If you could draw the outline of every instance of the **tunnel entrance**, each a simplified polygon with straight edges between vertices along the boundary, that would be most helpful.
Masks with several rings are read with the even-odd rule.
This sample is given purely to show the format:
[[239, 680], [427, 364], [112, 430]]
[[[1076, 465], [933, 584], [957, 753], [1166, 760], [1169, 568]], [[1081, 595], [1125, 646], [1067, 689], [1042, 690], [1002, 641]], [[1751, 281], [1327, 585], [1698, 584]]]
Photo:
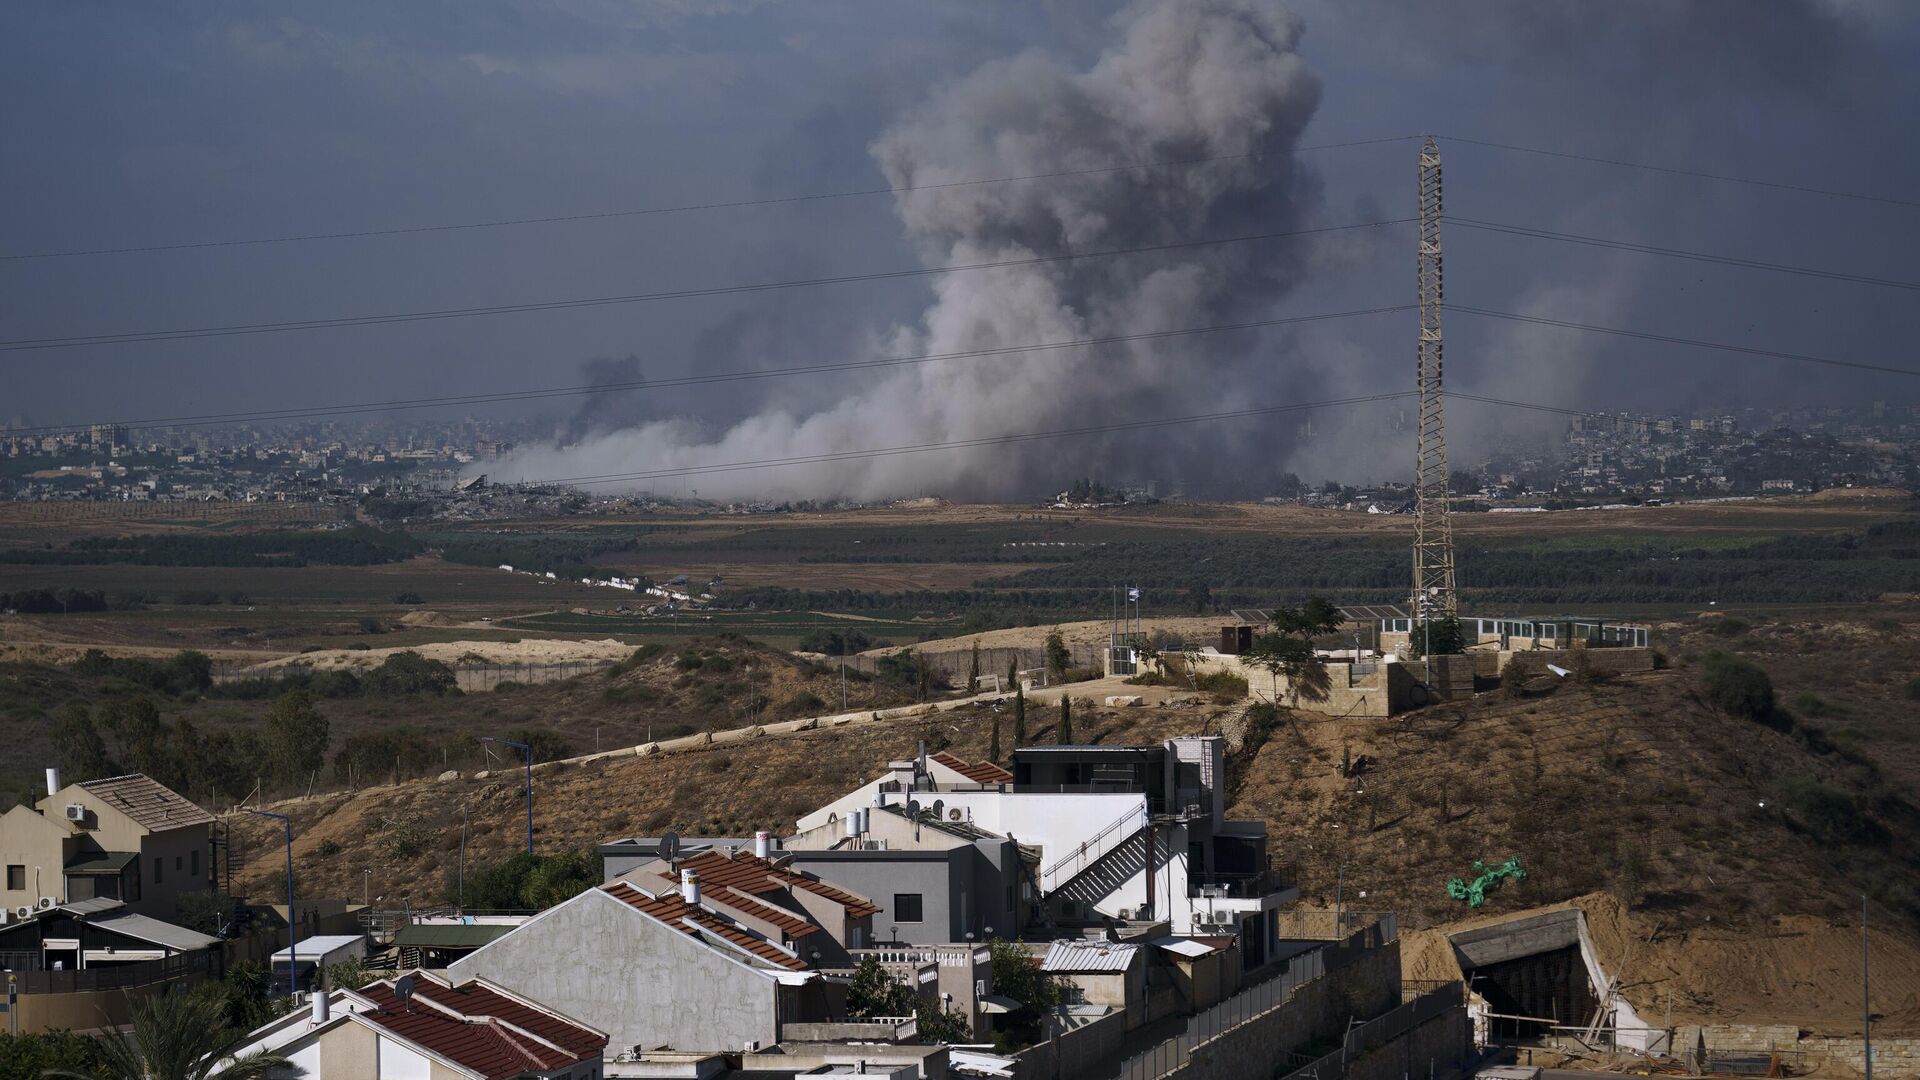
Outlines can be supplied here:
[[1471, 995], [1477, 996], [1479, 1039], [1489, 1044], [1538, 1042], [1553, 1036], [1555, 1025], [1583, 1027], [1592, 1021], [1599, 1003], [1592, 973], [1581, 950], [1579, 913], [1571, 909], [1512, 920], [1449, 936]]
[[1488, 1035], [1491, 1042], [1535, 1041], [1550, 1036], [1554, 1025], [1587, 1025], [1598, 1003], [1577, 944], [1463, 970], [1471, 988], [1488, 1001], [1489, 1013]]

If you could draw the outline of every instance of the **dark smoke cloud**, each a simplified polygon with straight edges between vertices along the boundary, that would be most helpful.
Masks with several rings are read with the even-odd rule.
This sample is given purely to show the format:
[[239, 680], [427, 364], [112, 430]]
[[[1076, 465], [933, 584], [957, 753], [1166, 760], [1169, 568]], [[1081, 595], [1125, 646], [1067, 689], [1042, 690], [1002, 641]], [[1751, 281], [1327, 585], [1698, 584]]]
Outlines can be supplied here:
[[[1259, 0], [1152, 0], [1131, 5], [1113, 20], [1114, 42], [1085, 68], [1037, 51], [995, 60], [933, 94], [874, 140], [872, 154], [893, 186], [927, 185], [955, 179], [1097, 168], [1119, 161], [1220, 156], [1285, 150], [1303, 130], [1319, 102], [1320, 84], [1297, 53], [1303, 23], [1291, 13]], [[691, 421], [665, 420], [524, 454], [516, 464], [530, 475], [598, 474], [915, 444], [1285, 402], [1284, 364], [1256, 336], [1237, 335], [991, 358], [967, 358], [892, 370], [818, 409], [768, 408], [712, 436]], [[941, 353], [1169, 329], [1256, 317], [1301, 282], [1316, 255], [1305, 243], [1282, 240], [943, 275], [930, 280], [934, 299], [915, 323], [852, 337], [868, 356]], [[1203, 166], [1100, 173], [1060, 180], [911, 191], [897, 198], [899, 222], [927, 266], [991, 261], [1295, 228], [1318, 204], [1318, 183], [1284, 152]], [[1220, 477], [1236, 489], [1260, 482], [1252, 461], [1274, 458], [1277, 426], [1256, 424], [882, 458], [821, 466], [705, 476], [699, 486], [709, 495], [795, 494], [873, 498], [933, 492], [968, 498], [1024, 494], [1090, 469], [1110, 477]]]

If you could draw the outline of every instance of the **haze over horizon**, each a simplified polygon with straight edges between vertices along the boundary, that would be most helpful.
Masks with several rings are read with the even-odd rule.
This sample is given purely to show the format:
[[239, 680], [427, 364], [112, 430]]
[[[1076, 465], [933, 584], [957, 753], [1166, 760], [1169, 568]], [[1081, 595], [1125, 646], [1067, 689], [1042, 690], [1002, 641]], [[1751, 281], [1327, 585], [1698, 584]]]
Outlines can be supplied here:
[[[629, 295], [1013, 260], [1023, 266], [561, 310], [294, 332], [11, 351], [2, 422], [40, 424], [639, 380], [987, 350], [1411, 304], [1413, 235], [1404, 224], [1169, 250], [1168, 245], [1408, 218], [1418, 132], [1441, 136], [1450, 217], [1892, 280], [1882, 285], [1684, 260], [1448, 226], [1449, 304], [1892, 367], [1913, 367], [1908, 237], [1920, 238], [1920, 150], [1904, 133], [1920, 110], [1920, 11], [1874, 0], [1553, 2], [1420, 5], [1382, 0], [1153, 0], [1002, 5], [584, 1], [439, 10], [348, 3], [317, 11], [216, 4], [190, 16], [29, 4], [0, 13], [0, 86], [12, 102], [0, 166], [3, 341]], [[1319, 322], [594, 396], [511, 468], [546, 478], [878, 448], [1401, 392], [1412, 387], [1413, 313], [1402, 310]], [[1069, 475], [1218, 477], [1217, 494], [1253, 492], [1282, 472], [1404, 474], [1413, 457], [1389, 402], [1320, 413], [1309, 445], [1290, 414], [702, 478], [710, 494], [996, 497]], [[1561, 407], [1610, 410], [1915, 399], [1911, 376], [1825, 367], [1459, 314], [1447, 320], [1450, 388]], [[704, 211], [313, 241], [42, 258], [34, 254], [569, 215], [911, 186], [922, 190]], [[1455, 400], [1449, 433], [1461, 458], [1499, 433], [1558, 422]], [[1881, 197], [1878, 202], [1519, 153], [1488, 141]], [[1073, 176], [929, 190], [925, 184], [1061, 172]], [[1140, 246], [1152, 253], [1034, 263], [1030, 259]], [[1148, 160], [1201, 164], [1089, 172]]]

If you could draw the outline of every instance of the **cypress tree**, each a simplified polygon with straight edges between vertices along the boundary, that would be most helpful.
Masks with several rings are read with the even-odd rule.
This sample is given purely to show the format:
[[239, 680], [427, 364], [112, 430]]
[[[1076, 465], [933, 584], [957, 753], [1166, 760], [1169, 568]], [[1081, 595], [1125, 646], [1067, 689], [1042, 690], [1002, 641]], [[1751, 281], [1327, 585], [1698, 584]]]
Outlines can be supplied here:
[[969, 677], [966, 691], [970, 694], [977, 692], [978, 681], [981, 674], [980, 667], [980, 651], [977, 639], [971, 644], [970, 657]]
[[1063, 692], [1060, 703], [1060, 714], [1057, 735], [1058, 744], [1068, 745], [1073, 743], [1070, 697]]
[[1001, 740], [1000, 717], [999, 713], [996, 709], [991, 724], [988, 760], [997, 763], [1001, 760]]
[[1013, 746], [1016, 750], [1026, 744], [1026, 709], [1023, 689], [1016, 685], [1014, 701]]

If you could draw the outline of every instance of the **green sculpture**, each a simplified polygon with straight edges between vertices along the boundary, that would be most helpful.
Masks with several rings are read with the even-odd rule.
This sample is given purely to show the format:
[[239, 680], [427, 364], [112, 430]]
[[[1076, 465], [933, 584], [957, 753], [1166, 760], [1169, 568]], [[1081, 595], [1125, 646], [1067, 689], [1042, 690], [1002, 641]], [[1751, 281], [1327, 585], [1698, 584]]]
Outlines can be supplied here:
[[1476, 876], [1471, 884], [1457, 877], [1447, 882], [1446, 889], [1451, 899], [1468, 901], [1471, 907], [1477, 908], [1483, 905], [1487, 893], [1498, 888], [1503, 879], [1523, 880], [1528, 875], [1516, 856], [1489, 870], [1483, 860], [1475, 860], [1472, 869]]

